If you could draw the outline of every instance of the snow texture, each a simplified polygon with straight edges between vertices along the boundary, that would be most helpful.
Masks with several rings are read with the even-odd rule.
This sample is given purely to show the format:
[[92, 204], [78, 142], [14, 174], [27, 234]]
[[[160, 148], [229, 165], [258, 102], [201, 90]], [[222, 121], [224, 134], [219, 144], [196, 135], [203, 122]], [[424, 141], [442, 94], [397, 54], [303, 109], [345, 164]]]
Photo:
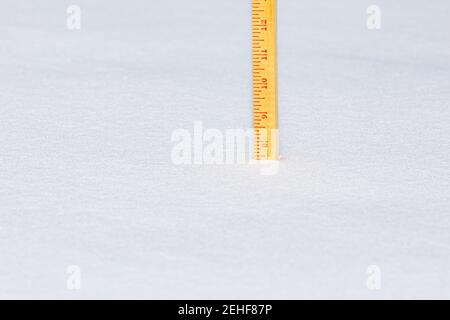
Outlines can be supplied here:
[[[373, 1], [279, 0], [279, 89], [282, 160], [278, 175], [262, 176], [253, 165], [177, 166], [171, 162], [171, 133], [178, 128], [192, 129], [194, 121], [201, 120], [206, 128], [250, 128], [252, 119], [250, 0], [74, 1], [81, 9], [81, 31], [68, 31], [66, 24], [68, 1], [0, 0], [0, 298], [53, 298], [64, 299], [99, 298], [209, 299], [392, 298], [450, 298], [450, 2], [446, 0], [376, 0], [382, 14], [382, 30], [368, 30], [366, 10]], [[81, 267], [81, 290], [68, 290], [66, 268], [72, 264]], [[373, 264], [381, 269], [381, 290], [368, 290], [366, 269]]]

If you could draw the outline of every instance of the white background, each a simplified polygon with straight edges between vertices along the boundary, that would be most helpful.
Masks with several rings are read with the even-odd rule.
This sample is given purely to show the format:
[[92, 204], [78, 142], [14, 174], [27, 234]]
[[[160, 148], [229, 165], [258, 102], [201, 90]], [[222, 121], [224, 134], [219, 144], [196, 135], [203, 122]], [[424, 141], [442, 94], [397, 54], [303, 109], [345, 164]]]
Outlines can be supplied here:
[[[0, 0], [0, 298], [177, 298], [181, 299], [214, 298], [285, 299], [300, 298], [450, 298], [450, 79], [450, 3], [445, 0], [376, 0], [382, 11], [382, 30], [372, 31], [366, 27], [368, 1], [279, 0], [279, 79], [280, 123], [283, 160], [278, 175], [262, 177], [254, 166], [174, 166], [171, 161], [171, 133], [178, 128], [192, 129], [195, 119], [212, 128], [250, 128], [252, 119], [250, 0], [204, 0], [50, 1]], [[66, 8], [72, 3], [82, 7], [81, 31], [68, 31], [66, 25]], [[66, 289], [66, 267], [77, 264], [82, 270], [82, 289], [76, 292]], [[368, 265], [378, 265], [382, 272], [382, 290], [372, 291], [366, 287]]]

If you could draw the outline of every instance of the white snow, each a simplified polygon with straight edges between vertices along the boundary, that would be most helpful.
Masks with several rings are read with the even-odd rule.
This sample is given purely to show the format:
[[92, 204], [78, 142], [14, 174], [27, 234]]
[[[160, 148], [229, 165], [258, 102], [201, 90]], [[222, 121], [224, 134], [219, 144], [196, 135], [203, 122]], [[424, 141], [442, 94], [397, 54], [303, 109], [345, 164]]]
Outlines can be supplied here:
[[[250, 0], [74, 1], [82, 10], [81, 31], [69, 31], [66, 27], [66, 1], [0, 0], [0, 270], [0, 298], [168, 298], [190, 299], [407, 298], [450, 298], [450, 8], [449, 1], [375, 0], [382, 13], [382, 30], [367, 30], [366, 9], [373, 1], [279, 0], [279, 77], [280, 123], [283, 159], [278, 176], [262, 176], [254, 166], [174, 166], [171, 161], [171, 133], [177, 128], [191, 128], [197, 119], [209, 128], [247, 128], [252, 126]], [[71, 291], [66, 288], [66, 269], [70, 264], [81, 267], [82, 290]], [[372, 291], [366, 287], [367, 267], [374, 264], [381, 268], [382, 290]]]

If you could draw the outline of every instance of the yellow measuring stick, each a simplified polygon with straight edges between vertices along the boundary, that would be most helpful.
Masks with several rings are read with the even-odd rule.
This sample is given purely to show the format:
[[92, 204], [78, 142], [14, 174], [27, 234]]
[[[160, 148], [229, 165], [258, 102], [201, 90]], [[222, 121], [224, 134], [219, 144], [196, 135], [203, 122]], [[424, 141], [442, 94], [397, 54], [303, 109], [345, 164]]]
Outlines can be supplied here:
[[278, 160], [278, 125], [277, 102], [277, 0], [252, 0], [252, 36], [253, 58], [253, 96], [254, 101], [253, 105], [254, 113], [254, 160]]

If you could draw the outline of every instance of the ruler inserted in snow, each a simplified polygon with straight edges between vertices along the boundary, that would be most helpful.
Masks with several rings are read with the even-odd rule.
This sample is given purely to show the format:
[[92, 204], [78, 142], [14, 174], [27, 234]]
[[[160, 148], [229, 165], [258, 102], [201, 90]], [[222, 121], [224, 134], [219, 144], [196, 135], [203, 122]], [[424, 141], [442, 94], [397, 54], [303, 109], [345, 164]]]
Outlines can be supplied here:
[[255, 130], [254, 135], [254, 156], [255, 160], [278, 160], [278, 125], [277, 102], [277, 0], [252, 0], [252, 36], [253, 58], [253, 72], [254, 126]]

